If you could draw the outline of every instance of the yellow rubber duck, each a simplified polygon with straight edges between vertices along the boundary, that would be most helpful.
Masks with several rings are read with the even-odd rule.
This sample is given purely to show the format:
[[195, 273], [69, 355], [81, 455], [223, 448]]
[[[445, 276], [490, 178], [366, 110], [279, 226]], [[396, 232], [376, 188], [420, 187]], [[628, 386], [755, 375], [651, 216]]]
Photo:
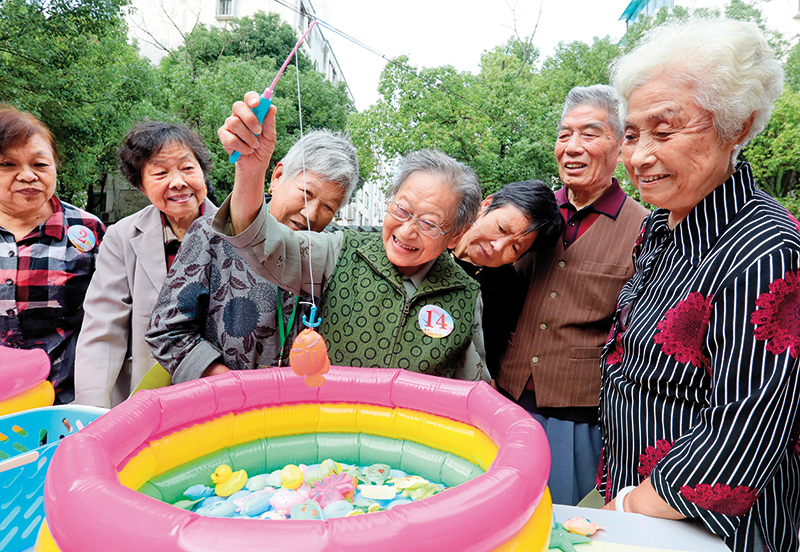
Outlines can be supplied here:
[[216, 483], [215, 490], [216, 494], [221, 497], [227, 497], [240, 490], [244, 487], [247, 481], [248, 477], [245, 470], [240, 470], [234, 473], [230, 466], [223, 464], [217, 468], [211, 476], [212, 482]]

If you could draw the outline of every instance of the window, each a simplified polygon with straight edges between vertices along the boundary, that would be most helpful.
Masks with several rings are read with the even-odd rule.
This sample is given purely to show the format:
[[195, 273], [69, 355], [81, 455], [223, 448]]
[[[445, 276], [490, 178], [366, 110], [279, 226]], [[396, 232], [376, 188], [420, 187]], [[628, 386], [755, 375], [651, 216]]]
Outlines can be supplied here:
[[218, 0], [218, 9], [217, 16], [233, 16], [233, 0]]

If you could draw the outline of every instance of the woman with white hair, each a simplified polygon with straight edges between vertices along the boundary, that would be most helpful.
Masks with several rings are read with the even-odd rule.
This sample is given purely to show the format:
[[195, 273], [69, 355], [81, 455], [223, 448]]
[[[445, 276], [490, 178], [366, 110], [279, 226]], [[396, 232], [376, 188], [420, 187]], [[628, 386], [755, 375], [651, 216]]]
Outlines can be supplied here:
[[797, 221], [778, 203], [755, 187], [749, 164], [735, 161], [742, 147], [761, 131], [782, 88], [782, 70], [755, 24], [722, 19], [699, 20], [662, 26], [646, 36], [642, 44], [613, 65], [613, 82], [627, 104], [623, 157], [631, 179], [644, 200], [658, 207], [646, 220], [633, 254], [636, 273], [621, 291], [613, 327], [602, 356], [601, 425], [605, 444], [597, 488], [605, 495], [608, 508], [666, 518], [698, 518], [734, 551], [754, 550], [785, 551], [798, 549], [800, 477], [798, 356], [800, 352], [799, 294], [800, 238]]
[[473, 169], [436, 150], [423, 150], [405, 156], [396, 171], [381, 234], [349, 231], [324, 234], [289, 231], [253, 199], [263, 194], [263, 176], [275, 145], [274, 106], [270, 109], [262, 126], [249, 108], [259, 103], [258, 93], [248, 92], [244, 102], [235, 102], [230, 116], [218, 133], [227, 152], [239, 151], [234, 189], [212, 224], [259, 275], [290, 291], [321, 296], [321, 334], [325, 339], [332, 364], [340, 365], [406, 369], [430, 375], [468, 379], [490, 379], [483, 355], [481, 323], [482, 309], [479, 285], [454, 263], [446, 249], [455, 247], [476, 216], [483, 196]]
[[[261, 278], [251, 270], [231, 246], [213, 232], [210, 217], [200, 221], [192, 227], [162, 288], [145, 337], [155, 357], [172, 376], [173, 384], [235, 370], [255, 369], [261, 366], [279, 366], [288, 364], [289, 351], [298, 332], [302, 330], [301, 318], [307, 314], [308, 297], [301, 298]], [[295, 143], [274, 169], [270, 182], [266, 205], [273, 218], [291, 230], [323, 231], [341, 205], [346, 205], [358, 181], [358, 165], [356, 149], [344, 134], [319, 129], [309, 133]]]

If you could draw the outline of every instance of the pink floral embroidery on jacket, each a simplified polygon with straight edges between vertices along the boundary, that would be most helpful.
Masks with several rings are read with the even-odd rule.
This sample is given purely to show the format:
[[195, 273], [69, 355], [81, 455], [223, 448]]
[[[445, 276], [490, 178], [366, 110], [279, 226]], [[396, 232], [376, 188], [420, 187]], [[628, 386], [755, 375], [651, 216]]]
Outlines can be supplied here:
[[697, 367], [705, 367], [711, 375], [710, 366], [710, 360], [703, 352], [703, 342], [707, 332], [710, 318], [712, 295], [706, 298], [699, 292], [689, 293], [686, 299], [677, 303], [673, 308], [668, 310], [664, 319], [659, 322], [657, 326], [658, 332], [654, 337], [654, 341], [662, 345], [661, 351], [668, 355], [675, 355], [676, 361], [684, 363], [691, 363]]
[[645, 450], [639, 457], [640, 466], [636, 469], [641, 477], [648, 477], [653, 468], [657, 465], [659, 461], [667, 455], [671, 449], [672, 445], [669, 441], [662, 439], [656, 441], [656, 446], [648, 446]]
[[699, 484], [694, 488], [687, 486], [680, 488], [680, 493], [684, 498], [706, 510], [729, 516], [740, 516], [746, 514], [752, 507], [758, 497], [758, 491], [747, 486], [739, 486], [732, 488], [725, 484], [718, 483], [712, 486], [707, 484]]
[[756, 301], [757, 310], [751, 314], [751, 322], [758, 326], [754, 332], [755, 339], [767, 341], [766, 349], [775, 354], [780, 354], [789, 349], [790, 353], [793, 358], [800, 356], [800, 277], [800, 271], [790, 271], [785, 274], [785, 279], [779, 279], [769, 284], [769, 291], [760, 295]]
[[622, 333], [616, 334], [616, 336], [614, 341], [610, 347], [608, 354], [606, 356], [605, 361], [607, 365], [615, 365], [621, 362], [624, 351], [621, 343]]
[[633, 250], [635, 255], [639, 255], [641, 247], [644, 241], [644, 238], [646, 229], [643, 225], [635, 242]]
[[800, 231], [800, 221], [792, 215], [792, 213], [786, 209], [787, 214], [790, 221], [794, 224], [795, 228], [799, 233]]

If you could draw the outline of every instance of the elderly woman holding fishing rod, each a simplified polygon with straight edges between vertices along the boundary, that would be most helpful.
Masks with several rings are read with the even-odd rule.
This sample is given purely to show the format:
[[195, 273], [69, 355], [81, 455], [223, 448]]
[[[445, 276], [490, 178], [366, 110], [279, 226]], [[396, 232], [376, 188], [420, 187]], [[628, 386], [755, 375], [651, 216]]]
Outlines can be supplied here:
[[348, 231], [329, 234], [293, 232], [279, 224], [262, 204], [265, 175], [275, 144], [274, 107], [269, 111], [262, 126], [250, 109], [259, 103], [258, 94], [251, 92], [233, 106], [232, 113], [218, 133], [227, 152], [239, 151], [234, 191], [222, 206], [212, 225], [261, 276], [294, 293], [321, 296], [321, 333], [327, 343], [332, 364], [342, 365], [401, 368], [438, 376], [490, 380], [483, 358], [480, 286], [463, 272], [445, 251], [456, 245], [476, 216], [482, 198], [478, 179], [470, 168], [438, 151], [425, 150], [408, 155], [398, 167], [381, 235]]
[[[298, 332], [302, 330], [301, 318], [308, 310], [309, 298], [300, 298], [262, 279], [247, 266], [231, 246], [211, 230], [211, 219], [207, 217], [197, 222], [191, 229], [163, 286], [145, 337], [155, 357], [177, 383], [234, 370], [256, 369], [262, 366], [279, 366], [288, 364], [289, 351]], [[295, 143], [273, 171], [266, 200], [269, 211], [276, 220], [292, 230], [323, 231], [341, 205], [346, 204], [358, 181], [358, 164], [356, 150], [343, 134], [320, 129], [309, 133]]]

